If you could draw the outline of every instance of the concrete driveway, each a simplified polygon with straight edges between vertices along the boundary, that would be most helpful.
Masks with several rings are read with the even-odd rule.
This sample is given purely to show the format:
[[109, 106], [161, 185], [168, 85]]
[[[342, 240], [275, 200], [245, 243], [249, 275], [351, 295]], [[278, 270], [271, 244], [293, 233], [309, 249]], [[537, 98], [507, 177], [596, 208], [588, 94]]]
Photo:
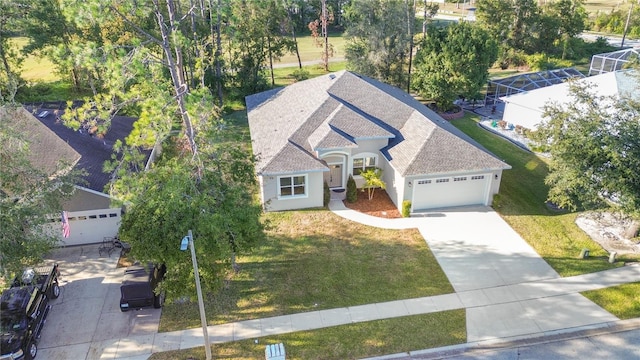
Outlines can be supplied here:
[[119, 308], [120, 293], [119, 288], [124, 272], [124, 268], [116, 268], [119, 253], [115, 252], [109, 256], [100, 256], [98, 251], [99, 245], [87, 245], [56, 249], [49, 257], [48, 262], [58, 262], [61, 273], [61, 296], [51, 302], [52, 308], [39, 343], [38, 359], [60, 360], [77, 359], [107, 359], [116, 357], [118, 339], [138, 335], [157, 334], [161, 310], [152, 308], [122, 313]]
[[[562, 279], [492, 208], [481, 206], [432, 210], [401, 219], [384, 219], [376, 218], [345, 208], [341, 201], [332, 201], [329, 206], [337, 215], [371, 226], [394, 229], [407, 228], [418, 228], [459, 297], [466, 311], [467, 341], [472, 342], [508, 337], [516, 337], [615, 321], [620, 320], [578, 293], [557, 294], [552, 291]], [[536, 286], [539, 282], [546, 286]]]
[[546, 263], [498, 214], [488, 207], [466, 207], [449, 209], [441, 212], [436, 211], [423, 213], [421, 217], [415, 218], [415, 224], [433, 252], [456, 292], [488, 288], [554, 278], [559, 278], [557, 272]]

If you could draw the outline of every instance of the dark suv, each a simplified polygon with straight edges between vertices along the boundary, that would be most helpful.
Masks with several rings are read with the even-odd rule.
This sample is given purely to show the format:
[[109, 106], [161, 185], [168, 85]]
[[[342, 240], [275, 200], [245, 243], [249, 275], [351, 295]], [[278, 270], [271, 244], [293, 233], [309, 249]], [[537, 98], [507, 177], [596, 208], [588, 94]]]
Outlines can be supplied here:
[[37, 344], [51, 307], [49, 300], [58, 298], [61, 293], [58, 281], [59, 275], [58, 264], [51, 266], [26, 269], [20, 278], [16, 278], [11, 284], [10, 288], [3, 291], [0, 297], [0, 335], [1, 340], [0, 349], [0, 360], [24, 359], [30, 360], [36, 357], [38, 351]]
[[149, 264], [145, 267], [140, 265], [136, 265], [126, 268], [121, 288], [120, 310], [123, 312], [133, 309], [138, 309], [152, 306], [155, 308], [159, 308], [163, 306], [165, 296], [164, 292], [155, 293], [156, 288], [163, 279], [166, 272], [166, 265], [157, 265]]

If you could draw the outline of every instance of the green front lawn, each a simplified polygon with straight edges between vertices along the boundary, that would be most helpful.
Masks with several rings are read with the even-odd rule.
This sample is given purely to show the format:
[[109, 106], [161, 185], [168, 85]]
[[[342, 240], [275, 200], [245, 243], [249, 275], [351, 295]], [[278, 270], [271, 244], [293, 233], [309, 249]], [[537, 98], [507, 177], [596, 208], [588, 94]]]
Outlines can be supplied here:
[[[320, 360], [329, 359], [355, 359], [458, 344], [466, 342], [466, 317], [464, 309], [353, 324], [260, 338], [257, 343], [252, 339], [221, 344], [212, 346], [213, 359], [264, 359], [265, 345], [283, 342], [288, 359]], [[168, 360], [193, 358], [200, 360], [205, 359], [204, 347], [152, 354], [149, 360]]]
[[[557, 212], [545, 206], [548, 188], [543, 182], [549, 170], [545, 160], [532, 153], [520, 149], [508, 141], [481, 128], [477, 124], [479, 116], [469, 114], [462, 118], [451, 123], [479, 142], [498, 157], [511, 165], [512, 169], [503, 172], [500, 191], [493, 206], [513, 229], [517, 232], [562, 276], [571, 276], [599, 271], [623, 265], [623, 261], [639, 261], [638, 257], [620, 257], [618, 262], [612, 265], [607, 262], [608, 254], [574, 223], [577, 213]], [[587, 259], [579, 259], [580, 251], [584, 248], [590, 249], [591, 257]]]
[[[325, 210], [315, 210], [267, 213], [264, 220], [269, 224], [266, 242], [250, 255], [239, 258], [240, 272], [227, 281], [227, 286], [218, 293], [207, 296], [205, 302], [208, 320], [211, 325], [301, 312], [452, 293], [453, 288], [417, 229], [401, 230], [385, 230], [354, 223]], [[198, 308], [194, 303], [185, 304], [167, 303], [160, 324], [160, 331], [171, 331], [200, 326]]]

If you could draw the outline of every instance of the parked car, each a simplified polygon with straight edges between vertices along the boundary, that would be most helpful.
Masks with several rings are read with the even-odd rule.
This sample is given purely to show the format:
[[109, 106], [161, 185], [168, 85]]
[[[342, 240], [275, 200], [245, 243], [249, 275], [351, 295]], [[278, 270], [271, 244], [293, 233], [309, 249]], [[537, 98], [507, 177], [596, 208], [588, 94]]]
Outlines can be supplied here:
[[161, 308], [164, 303], [165, 296], [164, 292], [155, 293], [158, 285], [164, 278], [166, 271], [166, 267], [164, 264], [160, 265], [149, 264], [146, 266], [136, 265], [129, 267], [125, 270], [124, 276], [121, 287], [120, 311], [125, 312], [131, 309], [139, 309], [145, 307]]
[[1, 345], [1, 352], [0, 359], [24, 359], [31, 360], [37, 356], [37, 343], [51, 307], [48, 300], [59, 298], [60, 290], [58, 279], [59, 275], [58, 264], [52, 266], [25, 270], [20, 278], [16, 278], [11, 284], [10, 288], [2, 292], [0, 299]]

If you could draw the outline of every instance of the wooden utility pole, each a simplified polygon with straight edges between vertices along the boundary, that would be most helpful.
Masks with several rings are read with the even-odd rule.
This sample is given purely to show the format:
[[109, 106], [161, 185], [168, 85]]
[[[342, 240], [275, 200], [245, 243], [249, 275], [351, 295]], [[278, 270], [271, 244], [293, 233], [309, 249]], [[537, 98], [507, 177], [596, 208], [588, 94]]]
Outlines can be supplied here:
[[626, 21], [622, 39], [621, 44], [621, 48], [625, 47], [624, 46], [624, 43], [628, 30], [630, 19], [632, 12], [634, 3], [632, 2], [631, 1], [628, 15]]

